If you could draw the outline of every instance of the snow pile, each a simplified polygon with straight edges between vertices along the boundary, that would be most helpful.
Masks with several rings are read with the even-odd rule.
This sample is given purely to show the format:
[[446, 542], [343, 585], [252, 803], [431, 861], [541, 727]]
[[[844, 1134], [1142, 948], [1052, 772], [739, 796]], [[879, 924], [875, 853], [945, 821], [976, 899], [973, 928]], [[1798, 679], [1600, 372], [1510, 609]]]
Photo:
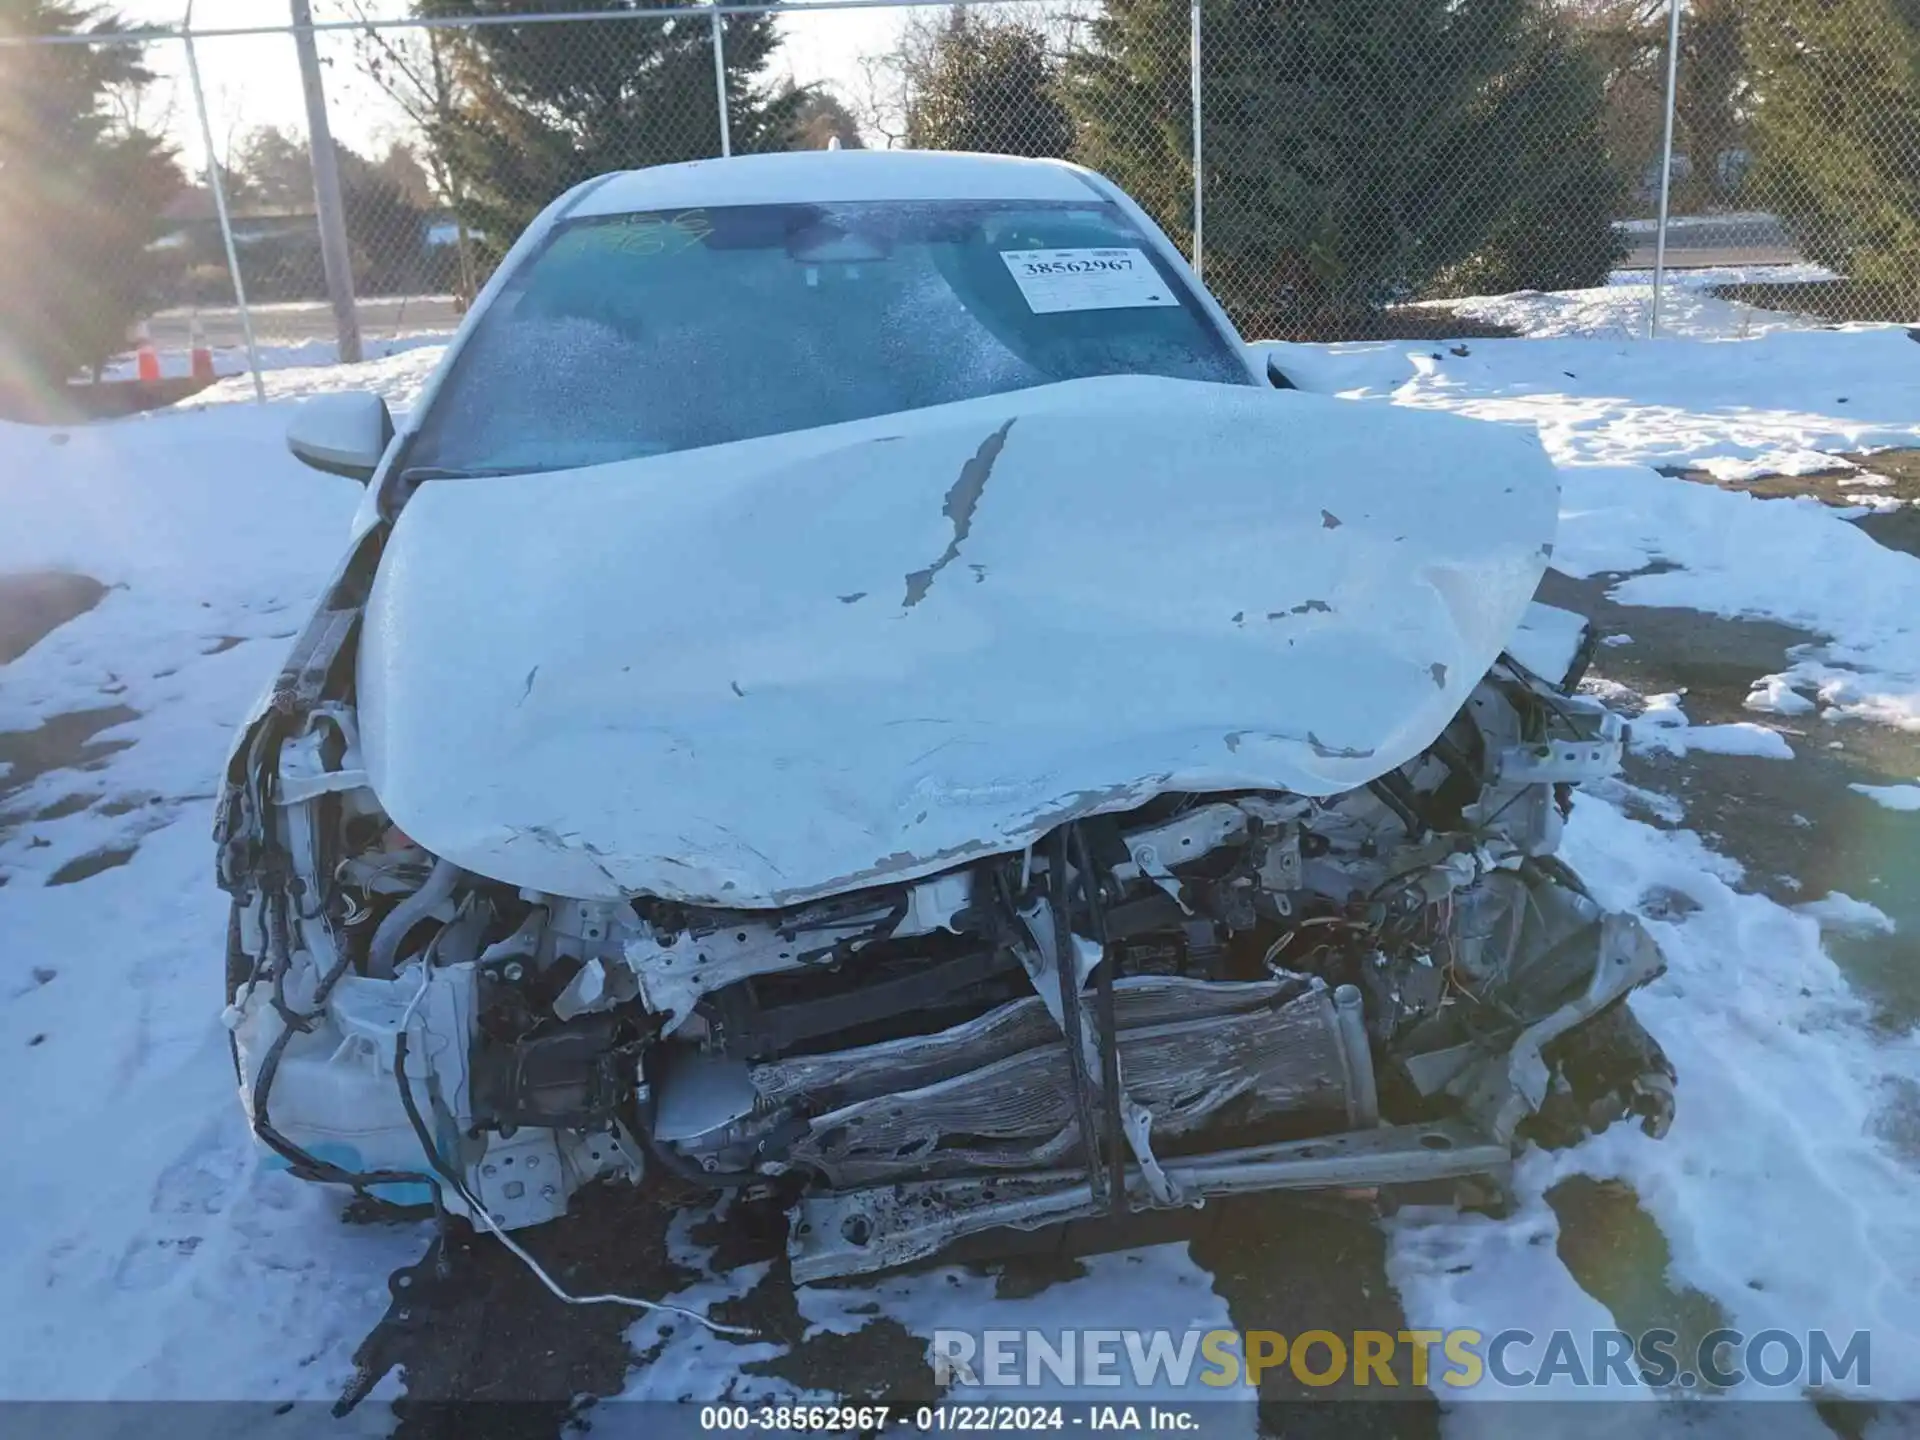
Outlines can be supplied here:
[[[382, 395], [397, 417], [412, 408], [444, 353], [444, 343], [425, 343], [350, 367], [321, 362], [267, 371], [263, 380], [268, 401], [294, 400], [347, 389], [366, 389]], [[192, 407], [238, 403], [254, 404], [256, 399], [250, 377], [242, 375], [220, 381], [192, 398]], [[280, 426], [284, 429], [286, 414], [281, 411]]]
[[1745, 708], [1759, 712], [1783, 715], [1798, 715], [1812, 712], [1817, 708], [1814, 702], [1793, 688], [1787, 675], [1769, 675], [1756, 680], [1743, 703]]
[[1876, 906], [1836, 890], [1818, 900], [1794, 906], [1795, 912], [1812, 918], [1824, 929], [1846, 934], [1892, 934], [1896, 928], [1895, 922]]
[[[1430, 301], [1414, 309], [1433, 309], [1483, 324], [1497, 324], [1539, 340], [1644, 340], [1653, 310], [1653, 272], [1617, 270], [1608, 283], [1588, 290], [1520, 290], [1508, 296], [1470, 296], [1461, 300]], [[1661, 335], [1692, 340], [1746, 340], [1781, 330], [1815, 330], [1826, 324], [1817, 317], [1767, 309], [1715, 296], [1713, 286], [1761, 280], [1783, 285], [1802, 280], [1831, 280], [1835, 276], [1818, 265], [1732, 265], [1697, 271], [1669, 271], [1661, 289]]]
[[1775, 731], [1749, 722], [1719, 725], [1692, 725], [1681, 708], [1679, 694], [1660, 694], [1648, 698], [1645, 710], [1635, 719], [1631, 732], [1634, 750], [1684, 756], [1691, 750], [1774, 759], [1791, 760], [1795, 755], [1785, 739]]
[[1920, 811], [1920, 784], [1903, 784], [1888, 786], [1874, 786], [1856, 783], [1848, 787], [1866, 796], [1887, 809], [1905, 812]]
[[[1444, 312], [1481, 323], [1502, 326], [1533, 338], [1642, 339], [1647, 336], [1652, 308], [1653, 278], [1651, 270], [1616, 270], [1606, 286], [1554, 292], [1527, 291], [1425, 303], [1411, 308]], [[1753, 282], [1796, 283], [1834, 279], [1833, 273], [1815, 264], [1711, 267], [1666, 273], [1661, 296], [1661, 334], [1666, 337], [1747, 339], [1784, 330], [1817, 329], [1827, 324], [1814, 316], [1764, 309], [1712, 295], [1712, 287]]]
[[1914, 621], [1920, 593], [1920, 559], [1879, 545], [1873, 538], [1813, 501], [1771, 500], [1668, 479], [1638, 467], [1563, 467], [1563, 511], [1555, 567], [1576, 576], [1648, 569], [1612, 586], [1611, 597], [1625, 604], [1695, 609], [1732, 618], [1759, 618], [1785, 623], [1825, 638], [1823, 643], [1797, 650], [1787, 671], [1756, 678], [1748, 708], [1784, 714], [1807, 713], [1817, 707], [1832, 718], [1855, 716], [1920, 730], [1920, 626]]

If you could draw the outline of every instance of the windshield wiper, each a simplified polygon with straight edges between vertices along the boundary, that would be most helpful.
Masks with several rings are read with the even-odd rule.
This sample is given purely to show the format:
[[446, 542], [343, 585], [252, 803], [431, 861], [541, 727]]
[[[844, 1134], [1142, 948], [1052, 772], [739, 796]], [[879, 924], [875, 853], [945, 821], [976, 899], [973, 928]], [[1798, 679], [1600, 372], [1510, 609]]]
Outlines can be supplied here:
[[399, 479], [402, 485], [411, 485], [427, 481], [484, 478], [488, 478], [535, 473], [539, 467], [524, 466], [474, 467], [428, 466], [409, 467], [400, 473]]

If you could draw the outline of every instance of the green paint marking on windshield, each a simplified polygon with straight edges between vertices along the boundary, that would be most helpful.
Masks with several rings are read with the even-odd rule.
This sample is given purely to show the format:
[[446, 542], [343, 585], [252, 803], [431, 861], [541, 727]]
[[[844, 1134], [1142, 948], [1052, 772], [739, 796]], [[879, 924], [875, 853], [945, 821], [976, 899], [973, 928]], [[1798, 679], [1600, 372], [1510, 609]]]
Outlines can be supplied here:
[[643, 214], [623, 217], [607, 222], [581, 226], [564, 233], [558, 240], [578, 250], [616, 253], [637, 258], [665, 257], [682, 254], [708, 238], [713, 233], [713, 223], [707, 211], [700, 208], [671, 215]]

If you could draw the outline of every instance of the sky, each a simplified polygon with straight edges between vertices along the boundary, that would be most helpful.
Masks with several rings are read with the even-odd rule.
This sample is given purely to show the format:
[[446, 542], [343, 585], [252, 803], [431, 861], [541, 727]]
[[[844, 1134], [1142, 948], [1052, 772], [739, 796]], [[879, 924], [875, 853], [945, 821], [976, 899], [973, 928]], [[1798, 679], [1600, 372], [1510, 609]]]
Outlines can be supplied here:
[[[287, 33], [256, 36], [202, 38], [196, 45], [215, 149], [224, 156], [252, 129], [267, 126], [304, 131], [304, 109], [292, 39]], [[882, 9], [783, 14], [781, 22], [784, 40], [769, 73], [804, 83], [825, 81], [849, 104], [863, 94], [860, 57], [880, 55], [893, 46], [906, 10]], [[347, 33], [322, 34], [318, 40], [335, 139], [358, 151], [376, 150], [407, 133], [405, 118], [381, 89], [356, 69], [354, 39]], [[159, 78], [143, 98], [141, 120], [173, 134], [189, 169], [203, 168], [204, 150], [180, 44], [171, 42], [150, 46], [148, 62]], [[286, 24], [289, 12], [286, 0], [191, 0], [195, 31]], [[180, 25], [190, 0], [109, 0], [107, 6], [132, 24]], [[315, 19], [321, 23], [353, 14], [344, 0], [311, 0]], [[364, 0], [368, 12], [382, 18], [406, 14], [406, 0]]]

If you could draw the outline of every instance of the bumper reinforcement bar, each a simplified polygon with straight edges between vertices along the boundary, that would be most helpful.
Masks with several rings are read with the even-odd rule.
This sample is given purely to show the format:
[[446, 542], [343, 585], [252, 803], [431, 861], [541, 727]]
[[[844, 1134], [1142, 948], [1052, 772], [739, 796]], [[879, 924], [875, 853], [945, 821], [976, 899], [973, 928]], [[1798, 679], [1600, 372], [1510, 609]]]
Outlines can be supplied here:
[[[884, 1269], [921, 1259], [968, 1235], [994, 1228], [1030, 1229], [1103, 1214], [1081, 1169], [906, 1183], [803, 1199], [790, 1209], [789, 1254], [796, 1284]], [[1461, 1120], [1390, 1127], [1163, 1160], [1165, 1173], [1185, 1194], [1196, 1198], [1270, 1190], [1363, 1187], [1489, 1175], [1504, 1183], [1511, 1166], [1511, 1148]], [[1125, 1184], [1137, 1210], [1152, 1206], [1139, 1166], [1128, 1165]]]

